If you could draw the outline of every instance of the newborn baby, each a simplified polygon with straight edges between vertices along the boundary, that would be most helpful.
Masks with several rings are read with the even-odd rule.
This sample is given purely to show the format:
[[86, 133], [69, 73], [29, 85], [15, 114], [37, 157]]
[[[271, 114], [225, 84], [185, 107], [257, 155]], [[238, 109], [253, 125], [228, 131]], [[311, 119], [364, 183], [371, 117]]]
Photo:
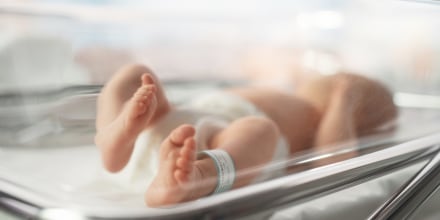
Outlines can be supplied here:
[[100, 150], [104, 166], [109, 172], [122, 172], [129, 167], [132, 171], [130, 178], [137, 178], [146, 191], [145, 198], [146, 204], [152, 207], [183, 202], [247, 185], [264, 177], [264, 172], [260, 169], [238, 175], [235, 173], [266, 165], [273, 160], [281, 160], [296, 152], [307, 149], [323, 147], [333, 144], [353, 140], [359, 136], [370, 132], [396, 117], [397, 111], [390, 92], [378, 82], [353, 74], [339, 74], [322, 77], [306, 83], [297, 90], [295, 95], [271, 89], [253, 87], [234, 88], [202, 95], [180, 106], [174, 106], [169, 102], [157, 77], [147, 67], [140, 65], [130, 65], [118, 71], [103, 89], [98, 99], [96, 124], [97, 130], [95, 142]]

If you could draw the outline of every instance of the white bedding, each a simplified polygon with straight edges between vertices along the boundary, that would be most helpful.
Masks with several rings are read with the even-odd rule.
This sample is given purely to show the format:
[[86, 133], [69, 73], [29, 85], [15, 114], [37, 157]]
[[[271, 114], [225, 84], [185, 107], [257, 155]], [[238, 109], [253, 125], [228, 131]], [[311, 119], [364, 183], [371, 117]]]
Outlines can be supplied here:
[[351, 220], [366, 219], [397, 190], [420, 169], [423, 164], [417, 164], [412, 166], [356, 186], [342, 190], [332, 194], [318, 198], [314, 200], [290, 207], [276, 213], [269, 219], [273, 220], [289, 220], [293, 219], [298, 220], [339, 220], [344, 219]]

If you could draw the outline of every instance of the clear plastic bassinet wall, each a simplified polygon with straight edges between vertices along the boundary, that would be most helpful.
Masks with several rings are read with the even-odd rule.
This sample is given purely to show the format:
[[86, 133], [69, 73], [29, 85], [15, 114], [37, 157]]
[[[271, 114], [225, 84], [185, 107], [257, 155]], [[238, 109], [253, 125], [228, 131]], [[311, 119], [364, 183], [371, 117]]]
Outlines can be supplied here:
[[[51, 186], [67, 194], [76, 192], [79, 182], [64, 174], [58, 176], [55, 182], [48, 184], [43, 179], [52, 175], [49, 168], [39, 175], [28, 169], [33, 166], [28, 159], [34, 157], [36, 163], [50, 167], [52, 162], [66, 165], [70, 161], [64, 150], [83, 157], [82, 149], [94, 147], [96, 98], [102, 87], [118, 69], [127, 64], [140, 63], [149, 66], [162, 81], [172, 102], [181, 103], [193, 95], [214, 89], [238, 85], [267, 86], [294, 93], [298, 86], [316, 77], [344, 72], [358, 73], [381, 81], [394, 92], [394, 100], [404, 115], [402, 123], [435, 119], [439, 121], [440, 99], [440, 4], [428, 1], [407, 1], [389, 0], [385, 1], [351, 0], [323, 1], [219, 0], [210, 1], [196, 0], [183, 1], [175, 0], [149, 1], [138, 0], [122, 1], [111, 0], [101, 1], [4, 0], [0, 2], [0, 158], [0, 177], [30, 183], [47, 184], [40, 189], [44, 193]], [[433, 133], [438, 127], [425, 124], [410, 131]], [[80, 176], [86, 168], [80, 165], [72, 171]], [[91, 161], [97, 157], [94, 153], [84, 160]], [[50, 152], [54, 157], [51, 163], [45, 152]], [[410, 117], [414, 110], [420, 110], [415, 118]], [[19, 175], [33, 173], [24, 179]]]
[[[1, 39], [0, 50], [1, 132], [0, 137], [5, 145], [35, 145], [51, 134], [62, 135], [66, 127], [78, 129], [94, 117], [93, 111], [65, 107], [74, 95], [96, 93], [115, 71], [125, 64], [137, 62], [149, 65], [163, 81], [182, 81], [235, 82], [255, 84], [267, 84], [275, 87], [291, 89], [305, 80], [318, 74], [331, 74], [341, 71], [350, 71], [381, 79], [396, 91], [434, 95], [439, 94], [440, 80], [438, 58], [439, 54], [438, 35], [438, 5], [434, 4], [406, 1], [390, 1], [380, 2], [340, 0], [329, 3], [322, 1], [213, 1], [209, 2], [197, 1], [184, 2], [176, 1], [90, 1], [1, 1], [0, 6], [0, 25]], [[65, 137], [56, 144], [79, 141], [76, 134], [72, 137]], [[81, 136], [87, 136], [93, 130], [83, 130]], [[79, 119], [76, 111], [82, 111]]]

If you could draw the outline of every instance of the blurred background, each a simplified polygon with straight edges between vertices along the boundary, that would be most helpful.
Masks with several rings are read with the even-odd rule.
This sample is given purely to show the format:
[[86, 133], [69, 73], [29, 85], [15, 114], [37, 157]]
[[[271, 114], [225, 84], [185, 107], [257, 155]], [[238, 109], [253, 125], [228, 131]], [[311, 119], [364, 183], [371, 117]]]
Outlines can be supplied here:
[[[95, 94], [117, 69], [125, 64], [137, 62], [149, 65], [164, 82], [220, 82], [265, 85], [292, 90], [299, 84], [310, 78], [347, 71], [363, 74], [382, 81], [398, 94], [395, 98], [402, 106], [411, 104], [412, 100], [425, 100], [424, 105], [438, 107], [440, 91], [440, 23], [440, 4], [435, 1], [414, 1], [392, 0], [379, 1], [357, 0], [311, 0], [307, 1], [293, 0], [270, 1], [266, 0], [183, 0], [129, 0], [125, 1], [109, 0], [1, 0], [0, 5], [0, 123], [2, 143], [15, 144], [35, 143], [30, 140], [48, 133], [61, 133], [68, 119], [71, 128], [84, 122], [89, 124], [90, 130], [84, 130], [84, 134], [93, 133], [93, 113], [71, 106], [94, 106], [94, 99], [85, 99], [75, 102], [75, 96], [87, 94]], [[71, 139], [79, 138], [76, 133]]]
[[310, 74], [331, 74], [341, 70], [347, 70], [376, 76], [388, 81], [396, 89], [434, 93], [440, 89], [440, 75], [434, 73], [440, 70], [439, 57], [440, 43], [435, 40], [440, 38], [440, 5], [426, 2], [390, 0], [382, 1], [313, 0], [309, 1], [290, 0], [270, 1], [265, 0], [215, 1], [188, 0], [184, 2], [176, 0], [153, 1], [137, 0], [122, 1], [110, 0], [73, 1], [59, 0], [3, 0], [0, 4], [0, 59], [1, 71], [0, 88], [4, 90], [22, 88], [45, 88], [55, 86], [104, 83], [114, 71], [124, 64], [132, 62], [140, 62], [151, 66], [162, 79], [212, 79], [255, 80], [262, 83], [294, 83]]

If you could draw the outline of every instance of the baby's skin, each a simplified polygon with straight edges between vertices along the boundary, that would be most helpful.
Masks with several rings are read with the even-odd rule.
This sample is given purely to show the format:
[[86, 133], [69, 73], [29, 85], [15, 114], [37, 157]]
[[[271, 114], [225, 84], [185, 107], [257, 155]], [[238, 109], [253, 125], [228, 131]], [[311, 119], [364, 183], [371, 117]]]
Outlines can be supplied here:
[[[238, 88], [225, 91], [243, 98], [253, 104], [267, 115], [267, 117], [247, 116], [234, 120], [225, 128], [209, 137], [208, 149], [221, 149], [230, 155], [237, 171], [246, 170], [269, 163], [274, 153], [279, 138], [284, 137], [289, 145], [289, 153], [293, 154], [305, 149], [318, 148], [341, 142], [353, 142], [359, 134], [372, 129], [394, 118], [397, 113], [390, 94], [384, 87], [377, 83], [361, 77], [345, 74], [340, 74], [310, 83], [298, 89], [297, 94], [289, 94], [265, 88]], [[118, 71], [106, 85], [98, 98], [97, 131], [95, 142], [100, 150], [104, 167], [111, 172], [118, 172], [127, 164], [133, 151], [135, 141], [141, 132], [153, 126], [173, 108], [167, 99], [160, 83], [151, 70], [141, 65], [130, 65]], [[197, 158], [195, 135], [195, 128], [188, 124], [181, 124], [168, 134], [160, 146], [158, 173], [146, 190], [145, 199], [147, 205], [153, 207], [178, 203], [192, 200], [212, 194], [217, 184], [217, 172], [214, 161], [208, 157]], [[258, 171], [238, 176], [232, 186], [233, 189], [247, 185], [259, 175]], [[372, 99], [375, 105], [383, 106], [378, 115], [368, 111]]]

